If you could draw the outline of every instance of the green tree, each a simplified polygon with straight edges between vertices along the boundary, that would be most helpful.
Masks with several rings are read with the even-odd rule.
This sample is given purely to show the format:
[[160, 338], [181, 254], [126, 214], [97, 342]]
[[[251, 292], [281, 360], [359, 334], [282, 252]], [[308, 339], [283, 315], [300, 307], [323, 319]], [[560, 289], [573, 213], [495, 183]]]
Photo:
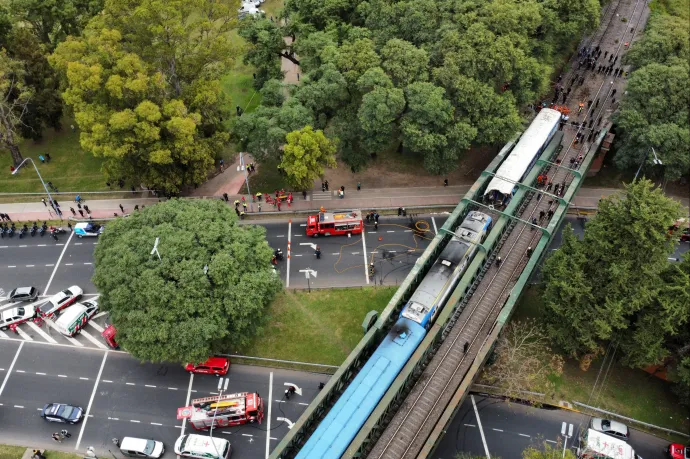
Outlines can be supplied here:
[[234, 51], [227, 34], [236, 16], [236, 1], [176, 0], [130, 0], [123, 2], [109, 0], [103, 13], [93, 18], [81, 37], [69, 39], [59, 45], [51, 58], [51, 63], [65, 80], [64, 99], [72, 108], [81, 131], [80, 141], [83, 148], [105, 159], [104, 171], [110, 179], [122, 178], [177, 194], [183, 186], [202, 183], [217, 154], [229, 138], [222, 123], [227, 114], [219, 79], [229, 69]]
[[470, 145], [476, 134], [476, 129], [465, 123], [455, 123], [453, 114], [454, 110], [443, 89], [430, 83], [416, 82], [406, 88], [407, 107], [401, 121], [401, 127], [402, 139], [404, 148], [424, 158], [424, 166], [428, 171], [438, 174], [451, 170], [456, 166], [458, 158]]
[[78, 36], [92, 17], [100, 13], [103, 8], [104, 0], [10, 0], [9, 7], [17, 22], [25, 23], [30, 25], [30, 29], [43, 44], [47, 45], [49, 49], [53, 49], [60, 42], [65, 40], [67, 36]]
[[[96, 270], [92, 280], [101, 294], [99, 301], [104, 309], [108, 310], [112, 321], [118, 332], [117, 341], [131, 354], [142, 361], [201, 362], [214, 353], [225, 352], [247, 344], [252, 338], [268, 303], [281, 288], [280, 281], [271, 268], [270, 261], [272, 251], [265, 240], [265, 230], [258, 226], [239, 225], [235, 213], [220, 201], [195, 201], [173, 200], [152, 206], [125, 219], [118, 219], [109, 223], [95, 251]], [[150, 253], [155, 238], [159, 238], [158, 251], [160, 258]]]
[[336, 167], [335, 155], [336, 147], [320, 130], [314, 131], [311, 126], [307, 126], [300, 130], [291, 132], [287, 135], [287, 142], [285, 146], [280, 168], [285, 171], [288, 183], [296, 189], [301, 190], [311, 189], [316, 179], [323, 176], [324, 167]]
[[276, 24], [265, 18], [246, 18], [241, 21], [239, 32], [240, 36], [248, 42], [248, 48], [244, 58], [245, 63], [253, 65], [256, 70], [256, 77], [254, 81], [255, 88], [261, 88], [265, 82], [271, 79], [283, 80], [280, 60], [281, 56], [299, 65], [299, 61], [294, 56], [284, 39], [283, 30]]
[[429, 57], [426, 51], [416, 47], [412, 44], [403, 40], [397, 39], [392, 39], [387, 42], [385, 46], [381, 49], [382, 63], [382, 67], [391, 78], [396, 86], [401, 88], [418, 81], [426, 81], [428, 78]]
[[282, 105], [285, 100], [284, 88], [281, 82], [277, 80], [273, 79], [267, 81], [264, 85], [260, 91], [262, 98], [261, 103], [265, 106], [274, 107], [278, 107]]
[[[647, 179], [627, 185], [623, 194], [600, 199], [597, 216], [588, 222], [583, 241], [576, 240], [570, 230], [564, 232], [564, 242], [561, 248], [546, 260], [544, 267], [545, 290], [543, 297], [546, 307], [545, 319], [549, 334], [557, 345], [572, 355], [597, 352], [602, 342], [614, 338], [618, 332], [628, 329], [630, 325], [656, 298], [662, 275], [668, 267], [667, 257], [673, 252], [675, 241], [668, 237], [668, 230], [680, 213], [680, 204], [666, 196]], [[664, 303], [676, 308], [681, 306], [679, 302]], [[677, 311], [670, 315], [682, 313]]]
[[21, 62], [24, 69], [24, 82], [32, 91], [32, 96], [27, 105], [22, 105], [21, 123], [19, 125], [19, 133], [24, 138], [41, 139], [44, 127], [52, 127], [59, 130], [61, 126], [60, 120], [63, 112], [62, 100], [59, 91], [59, 82], [48, 62], [37, 39], [27, 28], [17, 27], [4, 34], [0, 33], [0, 48], [5, 48], [11, 58]]
[[10, 152], [14, 165], [18, 166], [23, 159], [19, 148], [20, 130], [23, 124], [23, 119], [34, 93], [32, 88], [25, 83], [26, 72], [22, 62], [11, 58], [4, 49], [0, 49], [0, 146]]
[[358, 113], [358, 119], [363, 135], [362, 144], [370, 154], [382, 151], [395, 140], [396, 122], [406, 106], [404, 94], [401, 89], [376, 87], [370, 92], [364, 95]]

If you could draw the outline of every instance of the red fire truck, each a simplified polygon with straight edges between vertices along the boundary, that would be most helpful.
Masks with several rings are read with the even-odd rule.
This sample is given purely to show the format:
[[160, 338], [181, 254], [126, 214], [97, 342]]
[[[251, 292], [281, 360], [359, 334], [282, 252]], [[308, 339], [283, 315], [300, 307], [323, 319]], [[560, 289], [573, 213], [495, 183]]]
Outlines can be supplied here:
[[193, 399], [190, 406], [177, 409], [177, 419], [188, 419], [193, 428], [197, 430], [207, 430], [213, 427], [225, 427], [257, 422], [261, 423], [264, 416], [264, 406], [263, 401], [257, 393], [239, 393]]
[[309, 216], [307, 221], [306, 232], [307, 236], [317, 237], [320, 235], [329, 236], [334, 235], [361, 234], [363, 227], [362, 214], [360, 210], [350, 210], [352, 211], [330, 212], [321, 212], [317, 215]]

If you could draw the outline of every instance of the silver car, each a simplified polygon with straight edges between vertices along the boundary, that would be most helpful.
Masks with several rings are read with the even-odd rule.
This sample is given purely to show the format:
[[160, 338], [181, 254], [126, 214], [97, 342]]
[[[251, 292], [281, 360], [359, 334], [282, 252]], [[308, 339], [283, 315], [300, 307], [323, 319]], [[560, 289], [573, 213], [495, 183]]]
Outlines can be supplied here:
[[592, 429], [603, 433], [612, 437], [627, 441], [629, 438], [629, 431], [626, 425], [616, 421], [599, 418], [592, 418], [590, 426]]

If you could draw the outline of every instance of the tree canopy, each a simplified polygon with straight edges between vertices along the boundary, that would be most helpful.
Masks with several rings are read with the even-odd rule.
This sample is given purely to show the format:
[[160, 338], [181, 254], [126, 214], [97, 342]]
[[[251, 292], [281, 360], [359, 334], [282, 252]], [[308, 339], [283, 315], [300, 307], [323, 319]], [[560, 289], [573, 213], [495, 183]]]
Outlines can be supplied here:
[[[600, 199], [597, 215], [587, 223], [583, 241], [578, 240], [569, 227], [564, 230], [562, 246], [544, 264], [546, 319], [548, 332], [555, 343], [569, 354], [575, 356], [599, 352], [602, 344], [614, 338], [621, 342], [623, 348], [630, 348], [629, 358], [636, 362], [659, 363], [660, 354], [648, 348], [634, 351], [634, 341], [643, 341], [647, 333], [659, 333], [649, 315], [666, 324], [665, 330], [673, 322], [675, 328], [688, 320], [687, 303], [683, 303], [683, 297], [667, 291], [663, 280], [669, 268], [668, 259], [678, 241], [668, 236], [668, 229], [681, 214], [679, 203], [667, 197], [647, 179], [627, 185], [622, 195]], [[681, 290], [690, 289], [690, 284], [678, 285]], [[642, 352], [647, 353], [643, 358], [632, 357]], [[638, 332], [621, 334], [627, 328]]]
[[[327, 135], [338, 138], [338, 154], [354, 171], [365, 166], [368, 158], [380, 152], [393, 149], [419, 157], [428, 171], [439, 174], [454, 168], [459, 158], [472, 143], [502, 144], [520, 128], [518, 106], [535, 99], [546, 90], [558, 55], [570, 48], [573, 38], [598, 25], [599, 3], [595, 0], [580, 0], [572, 2], [503, 0], [498, 2], [407, 0], [392, 3], [381, 0], [357, 0], [349, 2], [287, 0], [284, 13], [286, 22], [272, 22], [259, 17], [242, 21], [241, 34], [249, 43], [248, 60], [257, 67], [263, 79], [275, 78], [281, 55], [299, 63], [304, 74], [293, 92], [294, 98], [313, 112], [315, 127], [326, 130]], [[247, 144], [259, 143], [252, 139], [264, 134], [257, 130], [246, 139]]]
[[321, 130], [314, 131], [311, 126], [307, 126], [300, 130], [292, 132], [286, 135], [287, 142], [285, 146], [280, 167], [285, 173], [289, 184], [296, 189], [306, 190], [312, 187], [316, 179], [323, 176], [325, 167], [336, 167], [335, 152], [336, 148], [333, 142], [326, 137]]
[[34, 94], [33, 88], [26, 81], [27, 75], [26, 70], [22, 62], [9, 56], [5, 49], [0, 48], [0, 146], [10, 151], [15, 166], [22, 162], [22, 156], [19, 148], [20, 132], [23, 123], [23, 119], [27, 112], [27, 108]]
[[65, 83], [64, 100], [72, 108], [81, 131], [80, 140], [83, 149], [105, 159], [104, 170], [109, 179], [123, 178], [171, 193], [178, 193], [183, 186], [202, 183], [217, 154], [230, 137], [222, 125], [226, 107], [219, 81], [229, 68], [235, 51], [227, 35], [236, 18], [237, 0], [210, 1], [202, 0], [136, 0], [122, 1], [108, 0], [102, 14], [92, 19], [81, 37], [70, 37], [58, 46], [50, 61], [60, 73]]
[[[646, 174], [662, 175], [671, 180], [676, 180], [690, 171], [690, 157], [687, 152], [690, 141], [690, 128], [688, 124], [690, 101], [690, 87], [687, 83], [687, 77], [690, 72], [690, 34], [687, 27], [689, 21], [686, 4], [681, 17], [657, 12], [653, 14], [641, 39], [634, 44], [626, 56], [626, 62], [636, 67], [630, 77], [620, 109], [615, 118], [620, 140], [615, 158], [616, 166], [634, 171], [653, 147], [664, 165], [656, 168], [648, 167]], [[652, 164], [653, 155], [648, 156], [648, 165]]]
[[[93, 281], [101, 294], [99, 301], [109, 313], [118, 334], [118, 343], [138, 359], [146, 361], [202, 362], [210, 355], [245, 345], [252, 337], [268, 303], [282, 286], [270, 263], [272, 252], [265, 239], [265, 231], [262, 227], [238, 224], [236, 215], [229, 206], [217, 200], [173, 200], [148, 207], [124, 219], [117, 219], [108, 223], [95, 252], [96, 267]], [[159, 258], [150, 253], [157, 237]]]

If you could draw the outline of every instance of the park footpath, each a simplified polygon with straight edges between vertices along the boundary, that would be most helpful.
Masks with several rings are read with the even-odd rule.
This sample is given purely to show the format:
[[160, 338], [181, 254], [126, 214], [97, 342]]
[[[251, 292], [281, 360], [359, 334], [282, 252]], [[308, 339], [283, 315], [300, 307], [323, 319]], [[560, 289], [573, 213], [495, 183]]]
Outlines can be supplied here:
[[[308, 192], [305, 200], [301, 192], [294, 192], [292, 204], [281, 203], [280, 210], [275, 206], [247, 195], [233, 194], [228, 196], [228, 205], [233, 206], [234, 201], [244, 198], [247, 204], [247, 217], [269, 215], [276, 218], [309, 211], [317, 211], [322, 208], [330, 211], [347, 209], [376, 210], [397, 209], [401, 207], [415, 213], [432, 211], [436, 209], [447, 210], [457, 205], [461, 199], [469, 190], [470, 186], [394, 188], [351, 190], [346, 189], [343, 199], [338, 196], [338, 190]], [[139, 209], [161, 202], [159, 198], [141, 198], [137, 199], [117, 199], [89, 200], [85, 202], [91, 212], [91, 219], [104, 219], [122, 216], [134, 212], [137, 205]], [[37, 202], [0, 204], [0, 213], [7, 213], [13, 221], [41, 221], [55, 218], [54, 212], [37, 198]], [[571, 209], [583, 211], [595, 211], [601, 198], [623, 191], [615, 188], [581, 188], [573, 200]], [[57, 198], [64, 218], [72, 217], [73, 220], [81, 220], [79, 213], [73, 216], [70, 207], [78, 211], [77, 205], [73, 200], [74, 196], [64, 195]], [[670, 196], [679, 201], [687, 209], [690, 205], [690, 200], [686, 197]], [[221, 196], [194, 196], [181, 199], [225, 199]], [[267, 190], [263, 193], [274, 195]]]

